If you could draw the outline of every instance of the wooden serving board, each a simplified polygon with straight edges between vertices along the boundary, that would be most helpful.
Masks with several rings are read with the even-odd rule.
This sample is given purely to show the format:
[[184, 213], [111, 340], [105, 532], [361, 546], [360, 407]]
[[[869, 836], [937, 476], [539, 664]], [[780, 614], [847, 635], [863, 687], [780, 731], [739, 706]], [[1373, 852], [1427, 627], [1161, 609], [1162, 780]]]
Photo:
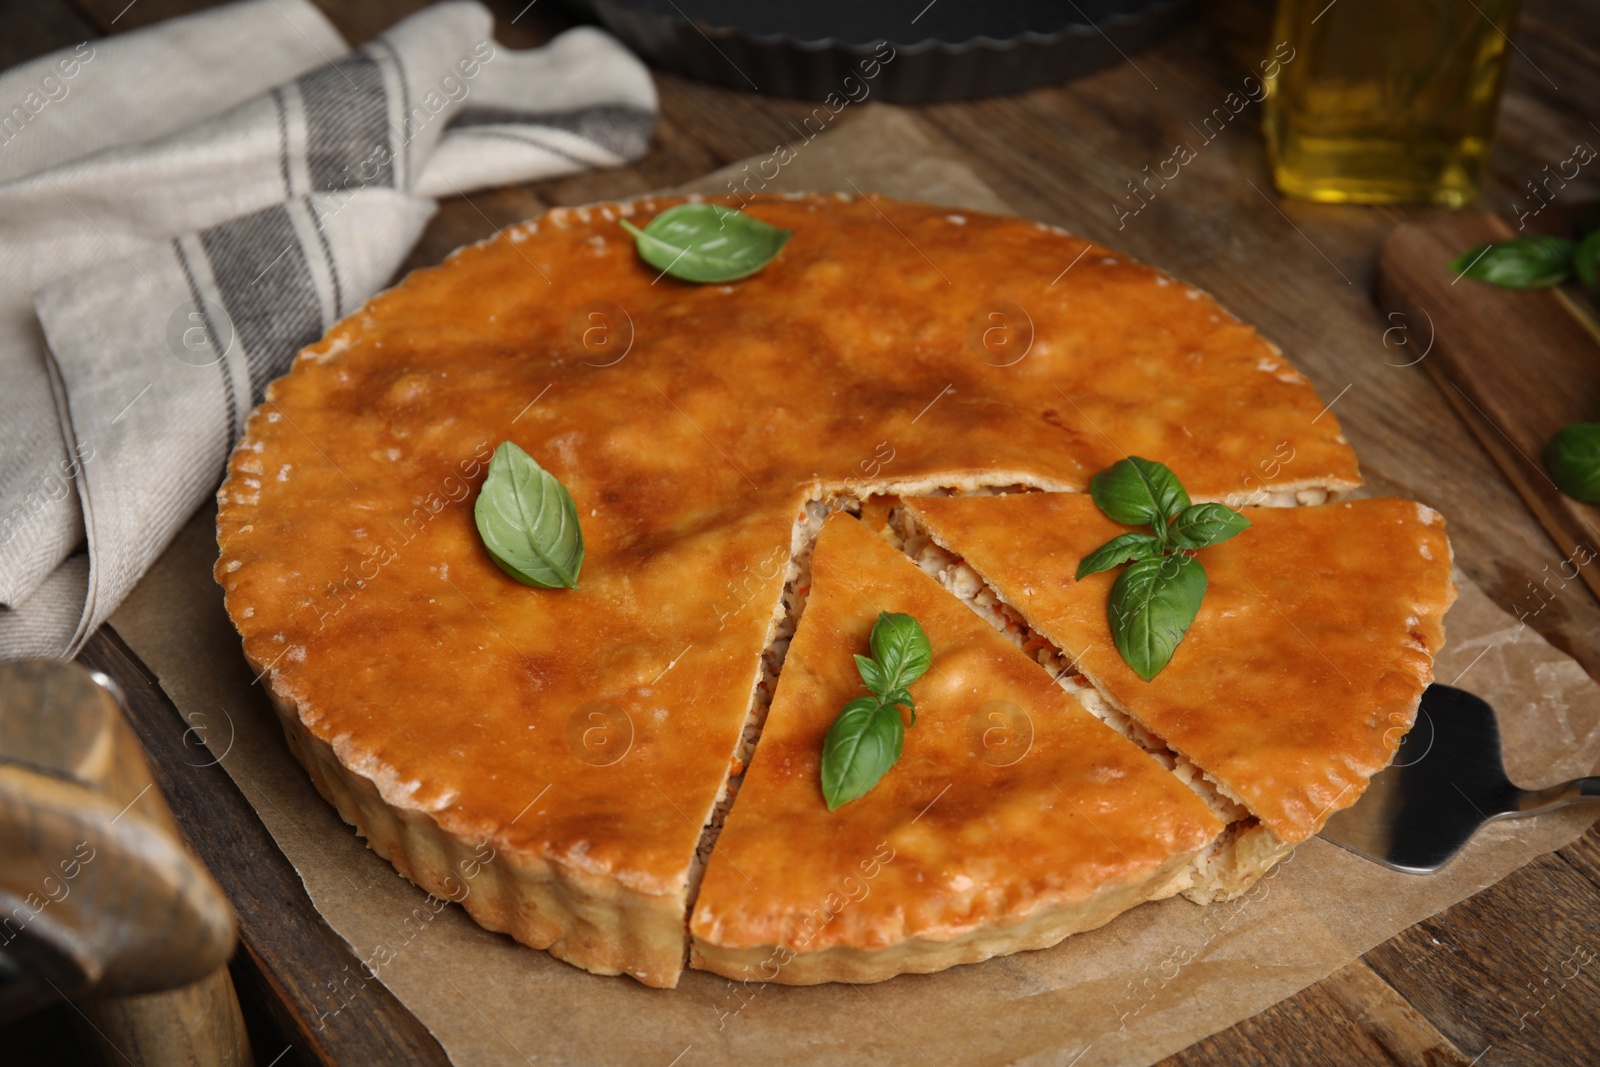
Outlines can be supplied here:
[[[1552, 434], [1572, 422], [1600, 422], [1600, 339], [1591, 298], [1574, 284], [1548, 289], [1515, 292], [1458, 276], [1448, 264], [1461, 252], [1480, 243], [1512, 239], [1520, 233], [1500, 215], [1469, 213], [1399, 226], [1384, 243], [1378, 263], [1376, 298], [1390, 325], [1384, 336], [1389, 362], [1406, 366], [1419, 361], [1433, 376], [1447, 400], [1547, 530], [1560, 552], [1543, 573], [1534, 575], [1518, 604], [1530, 613], [1576, 574], [1600, 599], [1600, 565], [1587, 565], [1600, 555], [1600, 509], [1562, 495], [1546, 473], [1539, 456]], [[1570, 233], [1577, 210], [1569, 209], [1542, 220], [1538, 232]]]

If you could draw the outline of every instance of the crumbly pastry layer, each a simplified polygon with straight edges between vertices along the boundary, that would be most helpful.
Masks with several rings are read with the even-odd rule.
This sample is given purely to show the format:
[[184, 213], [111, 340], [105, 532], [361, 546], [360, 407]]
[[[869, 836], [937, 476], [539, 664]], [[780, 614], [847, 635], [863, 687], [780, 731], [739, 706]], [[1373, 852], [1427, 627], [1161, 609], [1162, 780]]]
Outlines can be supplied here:
[[1332, 812], [1355, 804], [1373, 774], [1387, 766], [1413, 722], [1422, 692], [1432, 680], [1432, 660], [1444, 641], [1442, 617], [1457, 594], [1451, 578], [1451, 551], [1439, 514], [1410, 500], [1373, 499], [1299, 508], [1250, 508], [1250, 529], [1201, 553], [1209, 584], [1199, 615], [1168, 666], [1149, 683], [1138, 678], [1116, 652], [1105, 614], [1112, 572], [1073, 580], [1078, 561], [1125, 528], [1106, 518], [1086, 494], [1034, 493], [999, 497], [914, 499], [904, 503], [937, 543], [961, 559], [1005, 602], [1054, 645], [1107, 701], [1196, 768], [1225, 796], [1244, 806], [1273, 837], [1238, 841], [1242, 856], [1264, 856], [1314, 835]]
[[[791, 984], [879, 980], [898, 973], [933, 971], [999, 954], [1052, 945], [1069, 934], [1100, 925], [1130, 906], [1183, 887], [1182, 872], [1224, 827], [1205, 802], [1140, 749], [1091, 715], [1024, 654], [861, 522], [838, 514], [823, 526], [813, 558], [812, 586], [756, 756], [710, 860], [691, 922], [692, 965], [734, 977]], [[908, 612], [922, 624], [934, 652], [931, 668], [914, 686], [918, 710], [899, 763], [864, 796], [830, 813], [817, 786], [823, 740], [840, 707], [864, 691], [851, 656], [864, 648], [880, 611]]]
[[[738, 980], [803, 986], [829, 982], [874, 983], [902, 974], [925, 974], [1004, 955], [1054, 946], [1070, 935], [1098, 928], [1140, 903], [1172, 896], [1187, 879], [1193, 862], [1180, 859], [1150, 878], [1137, 884], [1105, 883], [1094, 896], [1076, 905], [1042, 906], [1023, 919], [1003, 924], [969, 926], [944, 938], [908, 937], [898, 941], [861, 947], [837, 943], [818, 950], [800, 953], [787, 944], [732, 948], [696, 936], [692, 942], [690, 966]], [[819, 922], [827, 914], [821, 902], [814, 906]]]
[[[1078, 491], [1124, 447], [1170, 463], [1197, 498], [1225, 499], [1258, 492], [1263, 457], [1294, 450], [1270, 490], [1314, 497], [1358, 484], [1356, 460], [1314, 390], [1269, 344], [1202, 294], [1146, 266], [1035, 223], [886, 200], [759, 198], [745, 210], [796, 234], [762, 273], [730, 285], [684, 286], [641, 263], [618, 218], [648, 219], [672, 200], [555, 211], [413, 274], [305, 350], [252, 416], [219, 495], [219, 578], [231, 618], [320, 785], [357, 827], [422, 887], [448, 897], [429, 852], [488, 841], [508, 874], [503, 905], [475, 892], [464, 903], [479, 920], [591, 969], [670, 987], [682, 969], [682, 930], [705, 833], [741, 767], [768, 644], [780, 633], [792, 535], [811, 499], [1001, 484]], [[538, 592], [514, 583], [485, 556], [470, 508], [493, 447], [514, 439], [572, 490], [589, 547], [580, 589]], [[658, 916], [676, 914], [680, 949], [667, 952]]]

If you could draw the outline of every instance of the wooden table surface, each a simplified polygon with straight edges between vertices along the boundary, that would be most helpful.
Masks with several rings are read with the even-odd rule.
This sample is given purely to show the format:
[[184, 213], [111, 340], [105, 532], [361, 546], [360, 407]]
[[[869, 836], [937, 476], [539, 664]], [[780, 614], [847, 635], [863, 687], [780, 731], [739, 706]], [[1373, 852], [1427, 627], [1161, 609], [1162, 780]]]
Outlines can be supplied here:
[[[1127, 183], [1170, 156], [1179, 141], [1201, 142], [1193, 129], [1271, 50], [1268, 0], [1208, 0], [1182, 30], [1132, 61], [1066, 85], [1015, 96], [914, 109], [976, 172], [1022, 214], [1083, 233], [1194, 281], [1278, 343], [1336, 406], [1374, 491], [1415, 496], [1447, 514], [1459, 564], [1503, 607], [1514, 612], [1535, 608], [1530, 585], [1568, 554], [1553, 544], [1423, 371], [1386, 342], [1387, 322], [1369, 300], [1377, 248], [1396, 223], [1431, 216], [1430, 209], [1357, 209], [1281, 201], [1273, 193], [1260, 137], [1258, 107], [1248, 108], [1139, 214], [1117, 222]], [[1600, 1063], [1600, 966], [1565, 979], [1560, 965], [1578, 949], [1600, 952], [1600, 834], [1593, 830], [1572, 846], [1533, 862], [1482, 893], [1397, 936], [1303, 993], [1173, 1056], [1169, 1063], [1192, 1065], [1399, 1063]], [[256, 1034], [259, 1063], [439, 1063], [443, 1057], [425, 1030], [380, 989], [361, 1033], [331, 1038], [306, 1022], [318, 991], [305, 976], [352, 961], [340, 941], [315, 917], [297, 880], [221, 767], [197, 768], [182, 720], [124, 646], [105, 630], [83, 657], [121, 679], [131, 694], [135, 722], [177, 813], [198, 831], [193, 841], [241, 910], [243, 946], [233, 968]], [[686, 181], [789, 140], [813, 104], [729, 91], [658, 73], [663, 118], [647, 155], [631, 167], [485, 192], [445, 203], [407, 266], [432, 264], [454, 247], [551, 206], [628, 196]], [[1507, 212], [1579, 143], [1600, 144], [1600, 0], [1530, 0], [1524, 6], [1482, 208]], [[89, 38], [125, 31], [209, 5], [197, 0], [0, 0], [0, 67]], [[1528, 621], [1600, 678], [1600, 604], [1573, 582]], [[421, 5], [422, 0], [316, 0], [350, 41], [360, 44]], [[499, 40], [515, 48], [538, 44], [569, 22], [558, 6], [492, 1]], [[1591, 168], [1557, 194], [1564, 203], [1600, 196], [1600, 170]]]

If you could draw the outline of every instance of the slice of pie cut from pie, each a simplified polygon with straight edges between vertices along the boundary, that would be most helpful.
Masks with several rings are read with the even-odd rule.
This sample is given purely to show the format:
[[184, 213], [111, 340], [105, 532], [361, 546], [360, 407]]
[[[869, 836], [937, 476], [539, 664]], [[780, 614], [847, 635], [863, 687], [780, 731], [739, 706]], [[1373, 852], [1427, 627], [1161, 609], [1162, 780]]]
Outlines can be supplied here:
[[[816, 542], [809, 593], [755, 757], [710, 857], [692, 917], [692, 966], [736, 978], [792, 984], [877, 981], [901, 973], [919, 973], [1056, 943], [1069, 934], [1096, 927], [1144, 900], [1170, 895], [1187, 883], [1187, 865], [1224, 827], [1205, 802], [1151, 756], [1092, 716], [1032, 660], [861, 522], [839, 513], [827, 520]], [[933, 650], [932, 666], [911, 688], [918, 710], [899, 761], [862, 797], [829, 812], [818, 779], [824, 737], [843, 704], [865, 694], [852, 654], [867, 652], [869, 635], [880, 611], [909, 613], [923, 626]]]
[[1085, 697], [1100, 713], [1149, 746], [1169, 748], [1181, 772], [1201, 779], [1248, 812], [1220, 842], [1229, 850], [1191, 895], [1203, 900], [1238, 892], [1291, 846], [1315, 834], [1330, 814], [1357, 801], [1372, 775], [1388, 765], [1411, 724], [1444, 638], [1442, 618], [1455, 596], [1449, 544], [1439, 514], [1409, 499], [1369, 499], [1302, 508], [1247, 508], [1251, 526], [1232, 540], [1199, 551], [1209, 584], [1198, 615], [1166, 668], [1146, 683], [1123, 661], [1112, 641], [1106, 606], [1116, 570], [1074, 580], [1079, 560], [1127, 528], [1107, 519], [1088, 494], [1029, 493], [1009, 495], [906, 499], [899, 524], [907, 551], [1004, 630], [1051, 646], [1039, 654], [1094, 687]]

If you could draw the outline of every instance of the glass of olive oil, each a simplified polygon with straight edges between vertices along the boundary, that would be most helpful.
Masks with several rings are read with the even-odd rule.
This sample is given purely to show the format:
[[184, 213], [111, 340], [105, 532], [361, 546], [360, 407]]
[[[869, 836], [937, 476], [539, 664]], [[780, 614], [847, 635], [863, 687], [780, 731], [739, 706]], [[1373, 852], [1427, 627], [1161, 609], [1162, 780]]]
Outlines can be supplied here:
[[1457, 208], [1476, 199], [1490, 144], [1519, 0], [1279, 0], [1273, 41], [1290, 45], [1293, 54], [1267, 80], [1264, 125], [1276, 183], [1282, 193], [1316, 201], [1362, 203], [1423, 202]]

